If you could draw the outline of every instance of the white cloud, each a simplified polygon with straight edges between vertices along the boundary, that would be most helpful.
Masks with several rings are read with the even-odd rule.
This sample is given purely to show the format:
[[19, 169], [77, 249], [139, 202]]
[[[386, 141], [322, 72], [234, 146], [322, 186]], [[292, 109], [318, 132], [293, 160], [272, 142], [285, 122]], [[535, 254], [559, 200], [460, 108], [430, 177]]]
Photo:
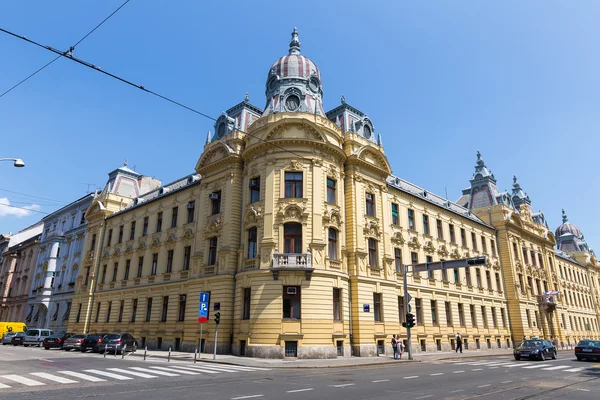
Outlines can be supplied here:
[[29, 206], [17, 206], [21, 208], [11, 207], [8, 198], [0, 198], [0, 217], [8, 216], [17, 217], [24, 217], [28, 216], [34, 211], [40, 210], [40, 206], [36, 204], [33, 204]]

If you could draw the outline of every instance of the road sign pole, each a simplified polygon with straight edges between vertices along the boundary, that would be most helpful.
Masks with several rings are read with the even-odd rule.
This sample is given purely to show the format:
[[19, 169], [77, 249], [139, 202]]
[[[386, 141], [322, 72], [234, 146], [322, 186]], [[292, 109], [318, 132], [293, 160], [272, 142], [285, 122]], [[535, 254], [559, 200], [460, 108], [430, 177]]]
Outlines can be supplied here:
[[213, 353], [213, 360], [217, 359], [216, 358], [217, 346], [218, 332], [218, 328], [219, 324], [215, 324], [216, 328], [215, 329], [215, 339]]
[[199, 354], [199, 358], [201, 358], [202, 349], [202, 345], [203, 327], [203, 323], [200, 323], [200, 333], [198, 349]]
[[[403, 265], [403, 274], [404, 296], [404, 304], [405, 314], [410, 312], [409, 307], [409, 303], [408, 299], [409, 295], [408, 289], [407, 278], [408, 265]], [[412, 352], [411, 331], [411, 327], [407, 327], [407, 337], [408, 359], [413, 361]]]

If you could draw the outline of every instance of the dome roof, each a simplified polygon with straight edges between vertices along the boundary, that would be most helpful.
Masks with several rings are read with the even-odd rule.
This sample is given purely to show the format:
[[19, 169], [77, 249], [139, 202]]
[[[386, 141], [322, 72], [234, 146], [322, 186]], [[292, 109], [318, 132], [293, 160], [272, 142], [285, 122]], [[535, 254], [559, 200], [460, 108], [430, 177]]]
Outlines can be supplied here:
[[582, 238], [583, 237], [582, 233], [578, 227], [568, 222], [567, 216], [564, 210], [562, 210], [562, 217], [563, 223], [556, 229], [555, 233], [555, 237], [558, 238], [566, 234], [571, 234], [578, 238]]
[[287, 78], [301, 78], [306, 79], [315, 74], [321, 80], [320, 72], [315, 63], [308, 58], [300, 54], [300, 49], [301, 43], [298, 38], [298, 32], [296, 28], [294, 28], [290, 45], [289, 54], [280, 58], [273, 63], [269, 71], [269, 76], [276, 74], [280, 79]]

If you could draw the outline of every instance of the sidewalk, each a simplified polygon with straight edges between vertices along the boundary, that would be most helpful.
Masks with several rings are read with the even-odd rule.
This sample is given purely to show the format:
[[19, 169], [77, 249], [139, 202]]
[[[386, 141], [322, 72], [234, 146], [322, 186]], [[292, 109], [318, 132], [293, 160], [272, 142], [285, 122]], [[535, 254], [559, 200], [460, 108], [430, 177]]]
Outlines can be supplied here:
[[[363, 357], [343, 357], [331, 359], [268, 359], [236, 356], [227, 354], [217, 354], [215, 361], [212, 354], [203, 353], [197, 362], [204, 362], [226, 364], [251, 367], [276, 368], [325, 368], [348, 367], [393, 364], [413, 362], [443, 360], [474, 357], [512, 356], [513, 349], [495, 349], [493, 350], [468, 350], [458, 354], [452, 351], [448, 352], [418, 353], [413, 354], [414, 361], [407, 360], [408, 355], [404, 352], [402, 361], [393, 360], [393, 356]], [[194, 353], [176, 352], [171, 351], [171, 360], [194, 362]], [[168, 351], [158, 350], [147, 350], [147, 359], [168, 359]], [[143, 357], [145, 352], [142, 348], [132, 355], [136, 357]]]

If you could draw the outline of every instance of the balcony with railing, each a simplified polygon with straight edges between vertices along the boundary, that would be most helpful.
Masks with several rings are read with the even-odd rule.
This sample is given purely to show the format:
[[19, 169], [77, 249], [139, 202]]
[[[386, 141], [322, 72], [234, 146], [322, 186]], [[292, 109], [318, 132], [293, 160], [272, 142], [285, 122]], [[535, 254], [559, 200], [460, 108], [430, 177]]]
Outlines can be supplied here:
[[537, 301], [539, 306], [544, 309], [550, 311], [554, 310], [557, 304], [557, 300], [556, 295], [541, 295], [537, 296]]
[[305, 271], [306, 275], [306, 280], [310, 280], [314, 269], [312, 265], [312, 256], [310, 252], [306, 253], [279, 253], [275, 252], [273, 256], [273, 264], [271, 268], [272, 273], [275, 280], [278, 280], [279, 271]]

